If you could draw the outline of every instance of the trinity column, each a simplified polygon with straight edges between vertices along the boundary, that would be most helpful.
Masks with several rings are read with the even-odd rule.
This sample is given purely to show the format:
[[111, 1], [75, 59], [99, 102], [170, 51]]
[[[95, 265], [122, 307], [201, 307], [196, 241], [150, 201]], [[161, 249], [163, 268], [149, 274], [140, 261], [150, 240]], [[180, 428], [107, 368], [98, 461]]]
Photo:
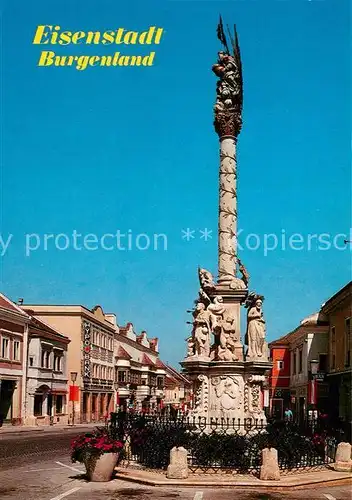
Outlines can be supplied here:
[[[262, 308], [264, 297], [248, 290], [249, 274], [237, 255], [237, 170], [236, 151], [237, 139], [242, 127], [243, 86], [241, 57], [236, 29], [233, 36], [229, 35], [231, 47], [230, 51], [221, 18], [216, 32], [224, 50], [218, 52], [218, 59], [211, 69], [218, 78], [216, 90], [216, 102], [214, 106], [214, 126], [220, 142], [218, 228], [218, 278], [214, 280], [212, 273], [202, 268], [198, 269], [200, 287], [192, 314], [192, 335], [187, 339], [188, 345], [187, 356], [181, 364], [193, 382], [195, 399], [192, 414], [209, 418], [259, 418], [265, 420], [262, 392], [266, 371], [271, 368], [265, 339], [266, 331]], [[248, 347], [246, 352], [241, 339], [240, 324], [240, 310], [243, 303], [247, 309], [247, 328], [244, 340]], [[242, 276], [237, 276], [237, 267]]]

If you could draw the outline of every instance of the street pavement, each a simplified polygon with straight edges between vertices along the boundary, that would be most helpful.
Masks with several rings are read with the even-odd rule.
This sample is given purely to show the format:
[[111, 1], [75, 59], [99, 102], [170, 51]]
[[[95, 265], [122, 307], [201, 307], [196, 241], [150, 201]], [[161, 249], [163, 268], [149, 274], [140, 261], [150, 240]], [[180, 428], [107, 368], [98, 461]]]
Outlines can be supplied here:
[[152, 500], [258, 500], [288, 500], [292, 499], [317, 500], [348, 500], [352, 499], [350, 486], [341, 486], [316, 488], [280, 493], [267, 493], [226, 489], [158, 487], [152, 487], [115, 480], [108, 483], [90, 483], [85, 480], [83, 464], [72, 464], [70, 460], [70, 441], [74, 436], [85, 429], [71, 429], [47, 433], [23, 433], [19, 435], [0, 435], [0, 500], [7, 500]]

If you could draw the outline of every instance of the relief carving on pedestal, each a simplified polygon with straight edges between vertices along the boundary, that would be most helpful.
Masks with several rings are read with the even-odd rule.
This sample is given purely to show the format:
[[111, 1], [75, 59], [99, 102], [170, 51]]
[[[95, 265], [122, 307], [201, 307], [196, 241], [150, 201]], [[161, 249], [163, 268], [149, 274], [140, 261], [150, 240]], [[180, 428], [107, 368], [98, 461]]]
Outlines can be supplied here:
[[236, 377], [230, 376], [219, 376], [217, 377], [213, 377], [211, 380], [214, 390], [213, 394], [214, 396], [212, 403], [212, 409], [217, 410], [224, 411], [235, 410], [240, 408], [242, 403], [243, 393], [239, 382]]

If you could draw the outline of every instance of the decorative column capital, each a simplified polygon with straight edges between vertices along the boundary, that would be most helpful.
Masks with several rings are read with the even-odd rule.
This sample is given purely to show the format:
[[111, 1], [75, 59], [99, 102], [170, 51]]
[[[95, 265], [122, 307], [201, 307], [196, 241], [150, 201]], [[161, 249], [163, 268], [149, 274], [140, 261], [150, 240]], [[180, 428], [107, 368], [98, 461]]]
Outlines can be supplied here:
[[216, 111], [215, 109], [214, 126], [215, 130], [218, 135], [220, 140], [226, 137], [230, 137], [236, 140], [241, 130], [242, 124], [242, 118], [240, 110], [236, 110], [232, 108], [225, 111]]

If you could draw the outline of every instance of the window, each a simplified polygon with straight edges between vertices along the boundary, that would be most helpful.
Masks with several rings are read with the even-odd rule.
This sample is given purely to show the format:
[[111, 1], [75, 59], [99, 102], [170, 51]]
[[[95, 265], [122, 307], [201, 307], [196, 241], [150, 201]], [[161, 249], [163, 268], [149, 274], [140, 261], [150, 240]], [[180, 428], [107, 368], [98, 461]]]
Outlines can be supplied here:
[[164, 381], [163, 377], [157, 377], [157, 388], [159, 389], [163, 389], [164, 385]]
[[126, 371], [118, 371], [118, 382], [127, 382], [127, 375]]
[[31, 355], [31, 357], [29, 357], [29, 366], [32, 367], [34, 366], [34, 359]]
[[20, 360], [20, 342], [15, 340], [13, 344], [13, 360], [18, 361]]
[[279, 360], [278, 362], [277, 360], [277, 369], [279, 370], [283, 370], [284, 366], [284, 362], [283, 360]]
[[351, 363], [351, 352], [350, 354], [351, 343], [350, 338], [351, 340], [351, 318], [346, 318], [345, 321], [345, 367], [349, 367]]
[[136, 372], [132, 371], [130, 376], [130, 380], [132, 385], [139, 385], [141, 384], [140, 379], [140, 374]]
[[328, 371], [327, 370], [327, 355], [325, 354], [320, 354], [319, 357], [319, 371], [324, 372]]
[[296, 352], [294, 352], [293, 357], [293, 373], [294, 375], [298, 372], [296, 370], [297, 368], [297, 357]]
[[335, 326], [334, 326], [332, 327], [331, 328], [331, 369], [334, 370], [336, 366], [335, 367], [336, 363], [336, 335]]
[[34, 398], [34, 416], [41, 416], [42, 414], [43, 397], [40, 393], [40, 395], [35, 395]]
[[56, 414], [62, 414], [63, 412], [63, 396], [61, 395], [57, 395], [56, 398]]
[[62, 356], [57, 354], [54, 354], [54, 358], [53, 369], [54, 371], [58, 371], [58, 372], [62, 371]]
[[299, 351], [299, 373], [302, 373], [303, 369], [303, 352], [301, 348]]
[[8, 338], [2, 337], [1, 348], [1, 357], [7, 359], [9, 359], [9, 340]]
[[42, 350], [41, 357], [41, 367], [44, 368], [49, 368], [50, 366], [50, 351], [46, 350]]

